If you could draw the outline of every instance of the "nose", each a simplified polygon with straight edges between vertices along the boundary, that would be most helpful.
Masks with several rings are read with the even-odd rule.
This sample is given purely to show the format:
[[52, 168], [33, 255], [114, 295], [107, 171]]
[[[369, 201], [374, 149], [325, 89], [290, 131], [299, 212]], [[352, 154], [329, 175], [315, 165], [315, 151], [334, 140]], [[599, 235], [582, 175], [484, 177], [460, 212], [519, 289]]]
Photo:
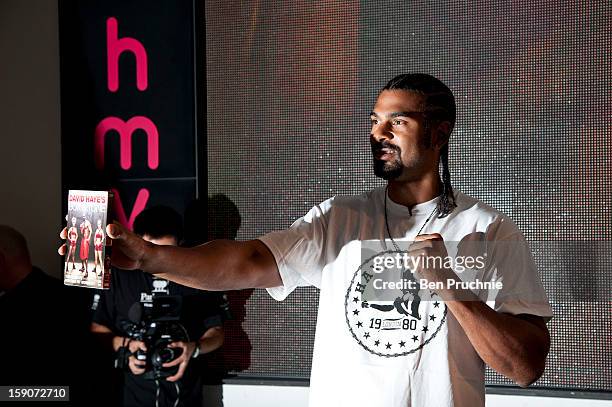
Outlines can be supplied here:
[[380, 142], [392, 139], [394, 136], [391, 131], [391, 127], [388, 122], [382, 122], [373, 126], [371, 132], [371, 136], [375, 141]]

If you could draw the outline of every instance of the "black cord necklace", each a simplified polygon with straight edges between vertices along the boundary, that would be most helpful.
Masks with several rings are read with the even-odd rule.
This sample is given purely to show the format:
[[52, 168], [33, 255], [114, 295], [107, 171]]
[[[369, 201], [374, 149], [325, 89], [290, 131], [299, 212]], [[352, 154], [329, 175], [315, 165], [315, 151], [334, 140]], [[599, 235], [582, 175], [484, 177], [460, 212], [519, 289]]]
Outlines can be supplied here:
[[[401, 251], [401, 250], [391, 235], [388, 221], [387, 206], [388, 184], [385, 189], [384, 210], [385, 223], [386, 227], [387, 233], [394, 247], [397, 251]], [[438, 209], [436, 204], [433, 210], [427, 218], [417, 233], [416, 236], [420, 235], [423, 230]]]

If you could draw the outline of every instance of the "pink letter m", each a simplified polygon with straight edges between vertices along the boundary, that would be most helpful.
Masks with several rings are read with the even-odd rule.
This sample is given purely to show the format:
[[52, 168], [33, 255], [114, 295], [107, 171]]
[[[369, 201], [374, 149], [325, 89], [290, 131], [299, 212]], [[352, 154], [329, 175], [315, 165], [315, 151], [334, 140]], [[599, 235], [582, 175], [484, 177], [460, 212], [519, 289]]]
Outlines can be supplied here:
[[143, 116], [135, 116], [126, 122], [116, 117], [108, 117], [102, 120], [97, 126], [95, 130], [94, 140], [95, 148], [95, 165], [98, 170], [103, 170], [105, 163], [104, 156], [106, 135], [110, 130], [114, 130], [119, 133], [120, 141], [120, 164], [122, 169], [126, 170], [132, 167], [132, 136], [135, 130], [140, 129], [144, 131], [147, 135], [148, 146], [147, 151], [147, 157], [148, 167], [153, 170], [157, 168], [159, 164], [159, 136], [157, 128], [151, 120]]

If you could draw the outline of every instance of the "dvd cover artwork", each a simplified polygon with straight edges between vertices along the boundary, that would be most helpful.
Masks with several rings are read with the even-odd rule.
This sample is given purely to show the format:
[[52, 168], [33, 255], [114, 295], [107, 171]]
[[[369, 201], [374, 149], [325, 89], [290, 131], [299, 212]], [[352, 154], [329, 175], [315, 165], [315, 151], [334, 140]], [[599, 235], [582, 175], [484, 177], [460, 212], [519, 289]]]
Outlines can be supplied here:
[[68, 196], [68, 206], [66, 252], [64, 267], [64, 284], [68, 285], [94, 288], [99, 289], [108, 289], [110, 285], [110, 247], [106, 245], [107, 239], [105, 228], [109, 220], [108, 216], [112, 194], [107, 191], [70, 190]]

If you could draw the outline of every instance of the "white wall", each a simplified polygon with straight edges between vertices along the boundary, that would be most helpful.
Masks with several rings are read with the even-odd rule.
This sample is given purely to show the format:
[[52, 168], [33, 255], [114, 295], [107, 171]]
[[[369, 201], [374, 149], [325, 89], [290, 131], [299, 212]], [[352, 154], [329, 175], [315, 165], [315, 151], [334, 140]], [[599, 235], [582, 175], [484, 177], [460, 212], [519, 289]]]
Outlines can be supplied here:
[[[282, 407], [286, 406], [297, 407], [307, 407], [308, 395], [308, 387], [248, 385], [225, 384], [223, 388], [223, 407]], [[596, 400], [569, 398], [517, 396], [486, 394], [486, 407], [612, 407], [612, 400]], [[207, 390], [205, 385], [204, 394]]]
[[9, 224], [23, 233], [28, 241], [34, 264], [44, 269], [47, 273], [60, 277], [61, 267], [56, 250], [59, 243], [58, 233], [61, 222], [60, 122], [59, 85], [59, 49], [57, 0], [0, 0], [0, 224]]

